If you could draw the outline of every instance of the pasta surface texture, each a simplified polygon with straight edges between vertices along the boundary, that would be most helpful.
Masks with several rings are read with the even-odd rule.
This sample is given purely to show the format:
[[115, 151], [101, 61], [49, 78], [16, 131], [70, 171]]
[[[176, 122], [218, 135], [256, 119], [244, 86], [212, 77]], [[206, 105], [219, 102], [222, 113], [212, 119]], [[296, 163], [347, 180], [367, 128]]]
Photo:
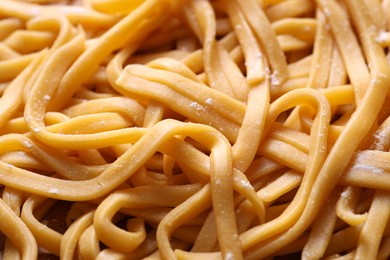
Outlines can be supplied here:
[[43, 256], [64, 259], [225, 259], [390, 259], [390, 91], [390, 0], [155, 0], [0, 0], [0, 245], [1, 259], [36, 259]]

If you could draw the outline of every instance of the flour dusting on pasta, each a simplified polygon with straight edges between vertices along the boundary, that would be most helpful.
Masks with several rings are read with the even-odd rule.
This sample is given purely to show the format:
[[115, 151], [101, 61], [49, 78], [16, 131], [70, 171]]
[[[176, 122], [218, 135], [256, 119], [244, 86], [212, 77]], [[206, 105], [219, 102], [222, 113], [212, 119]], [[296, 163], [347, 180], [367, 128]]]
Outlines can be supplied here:
[[388, 259], [390, 255], [390, 94], [389, 40], [390, 16], [390, 0], [147, 0], [1, 0], [0, 8], [0, 242], [1, 259], [36, 259], [40, 257], [58, 257], [62, 259], [279, 259]]

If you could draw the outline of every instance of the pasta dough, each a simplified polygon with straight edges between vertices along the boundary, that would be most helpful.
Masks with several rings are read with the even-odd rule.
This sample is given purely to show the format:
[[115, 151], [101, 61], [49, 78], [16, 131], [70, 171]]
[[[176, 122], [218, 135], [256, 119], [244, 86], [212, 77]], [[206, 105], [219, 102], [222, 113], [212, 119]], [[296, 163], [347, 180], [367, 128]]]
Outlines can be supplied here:
[[2, 0], [0, 4], [0, 229], [4, 241], [0, 247], [3, 259], [35, 259], [46, 254], [68, 259], [271, 259], [299, 257], [303, 259], [387, 259], [390, 255], [390, 177], [390, 82], [389, 53], [390, 1], [337, 0], [145, 0], [129, 1], [107, 0]]

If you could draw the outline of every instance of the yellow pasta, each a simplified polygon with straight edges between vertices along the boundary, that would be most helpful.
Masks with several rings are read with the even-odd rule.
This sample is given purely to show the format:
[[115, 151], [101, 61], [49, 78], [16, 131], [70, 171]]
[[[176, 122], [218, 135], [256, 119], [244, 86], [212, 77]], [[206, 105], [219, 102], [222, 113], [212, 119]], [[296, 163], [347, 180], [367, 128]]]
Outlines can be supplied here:
[[63, 259], [254, 259], [388, 259], [390, 255], [390, 128], [390, 32], [390, 1], [346, 0], [144, 0], [130, 1], [108, 0], [0, 0], [0, 259], [36, 259], [47, 256]]

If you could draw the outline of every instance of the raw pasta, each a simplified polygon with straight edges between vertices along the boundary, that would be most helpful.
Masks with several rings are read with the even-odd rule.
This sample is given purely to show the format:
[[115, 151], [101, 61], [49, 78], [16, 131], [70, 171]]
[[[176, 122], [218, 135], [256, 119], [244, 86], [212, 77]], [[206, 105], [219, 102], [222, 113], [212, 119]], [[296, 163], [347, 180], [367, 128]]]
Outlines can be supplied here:
[[0, 222], [2, 259], [34, 259], [45, 255], [62, 259], [279, 259], [284, 258], [321, 259], [388, 259], [390, 255], [390, 94], [389, 46], [390, 0], [156, 0], [0, 0]]

